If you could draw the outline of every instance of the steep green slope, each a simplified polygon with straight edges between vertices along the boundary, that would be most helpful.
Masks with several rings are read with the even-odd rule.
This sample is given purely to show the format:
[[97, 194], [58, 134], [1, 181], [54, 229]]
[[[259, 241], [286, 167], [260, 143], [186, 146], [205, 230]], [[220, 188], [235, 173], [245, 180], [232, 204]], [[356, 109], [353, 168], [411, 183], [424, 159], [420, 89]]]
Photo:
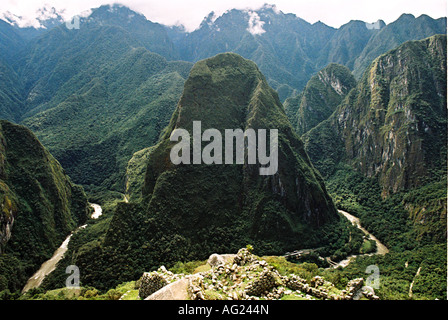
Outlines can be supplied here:
[[376, 235], [380, 233], [399, 247], [416, 245], [415, 241], [434, 242], [446, 240], [446, 143], [447, 139], [446, 78], [446, 35], [441, 35], [418, 41], [410, 41], [376, 59], [365, 73], [355, 89], [351, 91], [331, 117], [307, 133], [304, 137], [306, 148], [313, 162], [324, 175], [338, 205], [358, 214]]
[[154, 150], [155, 146], [146, 148], [135, 153], [129, 161], [126, 170], [126, 188], [125, 195], [128, 201], [135, 202], [141, 201], [143, 196], [142, 191], [144, 184], [147, 165], [149, 158]]
[[[133, 153], [155, 143], [162, 129], [167, 123], [181, 93], [183, 82], [189, 71], [190, 63], [174, 62], [167, 63], [161, 59], [137, 58], [141, 47], [162, 55], [168, 60], [180, 57], [185, 60], [196, 61], [224, 51], [233, 51], [256, 62], [272, 87], [277, 90], [282, 101], [304, 87], [311, 76], [330, 60], [350, 65], [368, 40], [383, 30], [370, 30], [360, 22], [352, 22], [337, 30], [320, 23], [310, 24], [292, 14], [285, 14], [270, 6], [265, 6], [258, 10], [232, 10], [215, 20], [213, 16], [208, 16], [196, 32], [184, 33], [152, 23], [143, 16], [121, 5], [111, 5], [93, 9], [91, 15], [80, 20], [80, 28], [69, 30], [63, 23], [25, 42], [8, 24], [3, 25], [5, 31], [0, 36], [0, 43], [10, 43], [12, 48], [19, 48], [12, 64], [0, 64], [0, 77], [3, 83], [0, 87], [0, 117], [29, 126], [62, 164], [75, 182], [122, 192], [125, 181], [125, 167]], [[397, 29], [400, 35], [393, 43], [406, 40], [406, 30], [414, 28], [421, 18], [411, 20]], [[427, 18], [427, 23], [438, 27], [415, 28], [421, 30], [414, 38], [432, 33], [444, 23]], [[326, 112], [317, 122], [328, 116]], [[12, 55], [4, 51], [2, 55]]]
[[[221, 54], [195, 64], [185, 85], [183, 94], [167, 128], [158, 144], [135, 154], [129, 164], [127, 174], [129, 203], [119, 202], [103, 240], [99, 242], [93, 238], [74, 247], [71, 262], [84, 270], [84, 283], [100, 288], [109, 288], [121, 282], [135, 279], [151, 267], [161, 265], [172, 266], [175, 262], [204, 259], [214, 252], [230, 252], [251, 242], [259, 253], [283, 253], [289, 250], [308, 247], [330, 245], [334, 236], [341, 239], [339, 245], [344, 245], [348, 238], [339, 234], [348, 230], [340, 220], [319, 174], [312, 166], [304, 150], [303, 145], [291, 126], [275, 91], [271, 89], [255, 64], [235, 54]], [[193, 120], [201, 121], [202, 130], [209, 128], [222, 129], [279, 129], [278, 148], [278, 172], [271, 176], [259, 176], [259, 164], [195, 165], [173, 165], [170, 160], [170, 153], [174, 144], [169, 138], [175, 128], [184, 128], [191, 133]], [[110, 268], [114, 268], [116, 276], [110, 277]], [[96, 263], [92, 264], [93, 256]]]
[[106, 5], [93, 10], [90, 16], [79, 21], [79, 29], [70, 29], [64, 24], [52, 28], [40, 36], [24, 44], [24, 49], [20, 51], [14, 67], [24, 84], [26, 93], [27, 114], [22, 117], [27, 118], [41, 111], [54, 107], [81, 88], [95, 77], [101, 76], [109, 66], [114, 64], [131, 50], [142, 46], [155, 53], [160, 53], [171, 59], [169, 42], [164, 28], [147, 20], [141, 15], [123, 6], [117, 5], [112, 6]]
[[330, 62], [344, 65], [353, 71], [355, 61], [359, 56], [371, 38], [385, 26], [384, 22], [380, 21], [377, 22], [376, 28], [369, 29], [364, 21], [353, 20], [337, 29], [331, 38], [325, 45], [320, 52], [320, 54], [317, 60], [317, 65], [324, 66]]
[[0, 213], [0, 246], [1, 250], [0, 259], [0, 264], [10, 265], [6, 268], [0, 268], [0, 291], [7, 289], [13, 291], [20, 290], [25, 276], [30, 276], [44, 260], [48, 259], [71, 231], [81, 224], [85, 222], [90, 211], [85, 194], [82, 188], [72, 183], [60, 165], [41, 144], [33, 134], [24, 127], [15, 125], [3, 120], [0, 123], [0, 201], [2, 209]]
[[62, 164], [74, 181], [86, 185], [100, 186], [119, 191], [123, 191], [125, 167], [133, 153], [157, 142], [160, 132], [167, 124], [180, 96], [185, 79], [191, 66], [185, 62], [168, 62], [162, 57], [141, 48], [131, 49], [114, 62], [105, 62], [96, 73], [89, 69], [81, 71], [59, 88], [55, 95], [44, 107], [52, 107], [27, 118], [23, 123], [31, 129]]
[[20, 36], [15, 28], [6, 22], [0, 19], [0, 52], [1, 56], [0, 59], [9, 64], [13, 63], [17, 58], [20, 50], [24, 46], [25, 42], [21, 36]]
[[170, 60], [175, 60], [179, 59], [179, 54], [175, 49], [172, 41], [168, 35], [166, 28], [162, 25], [158, 23], [154, 23], [146, 19], [145, 16], [128, 8], [120, 4], [113, 4], [111, 5], [103, 5], [98, 8], [93, 9], [91, 14], [86, 18], [80, 21], [81, 25], [84, 23], [104, 26], [117, 27], [121, 28], [129, 32], [130, 36], [138, 41], [140, 45], [152, 52], [159, 54]]
[[[446, 36], [435, 36], [425, 40], [407, 43], [375, 60], [358, 85], [348, 96], [326, 124], [321, 127], [329, 127], [340, 137], [343, 147], [339, 150], [345, 150], [346, 159], [367, 176], [379, 175], [381, 184], [386, 193], [410, 188], [421, 185], [423, 177], [430, 176], [432, 170], [441, 170], [445, 162], [446, 146]], [[322, 153], [320, 149], [325, 141], [323, 137], [319, 137], [325, 130], [317, 128], [308, 135], [308, 150], [315, 163], [330, 158], [329, 154]], [[339, 147], [333, 145], [328, 147], [334, 149]]]
[[[143, 196], [148, 206], [148, 211], [153, 221], [164, 221], [164, 227], [179, 234], [189, 246], [185, 253], [189, 255], [195, 252], [195, 246], [202, 246], [200, 238], [207, 239], [209, 249], [213, 250], [212, 242], [219, 247], [236, 245], [226, 238], [232, 233], [236, 244], [245, 238], [261, 242], [260, 248], [271, 240], [275, 251], [289, 249], [318, 240], [312, 238], [311, 226], [318, 227], [335, 218], [335, 210], [318, 173], [313, 169], [299, 139], [293, 132], [275, 92], [270, 88], [254, 63], [233, 54], [222, 54], [197, 63], [191, 72], [178, 106], [160, 143], [150, 151], [143, 191]], [[202, 129], [211, 128], [219, 130], [256, 128], [279, 129], [279, 166], [277, 174], [267, 177], [259, 176], [258, 165], [187, 165], [175, 166], [168, 160], [173, 143], [168, 140], [174, 128], [183, 128], [192, 133], [192, 121], [201, 121]]]
[[282, 101], [303, 90], [311, 76], [329, 64], [334, 63], [342, 64], [353, 70], [356, 78], [360, 78], [364, 71], [375, 58], [407, 41], [422, 39], [437, 34], [446, 33], [446, 18], [434, 19], [424, 15], [416, 18], [411, 15], [404, 15], [394, 22], [386, 26], [381, 20], [373, 27], [361, 21], [351, 21], [337, 29], [332, 28], [320, 22], [311, 24], [293, 14], [285, 14], [269, 4], [257, 10], [231, 10], [218, 17], [212, 12], [203, 21], [200, 28], [188, 34], [180, 28], [169, 28], [169, 34], [182, 59], [193, 62], [224, 52], [235, 52], [250, 60], [256, 62], [272, 87], [277, 90]]
[[4, 63], [0, 57], [0, 119], [6, 119], [17, 122], [20, 120], [20, 117], [24, 109], [23, 97], [24, 95], [23, 86], [19, 78], [10, 65], [5, 62]]
[[423, 39], [436, 34], [446, 34], [447, 30], [447, 22], [446, 18], [433, 19], [426, 15], [422, 15], [416, 18], [410, 14], [404, 14], [397, 19], [397, 20], [383, 28], [371, 38], [355, 61], [353, 69], [353, 73], [358, 80], [361, 77], [372, 61], [380, 55], [385, 53], [397, 47], [406, 41]]
[[[117, 27], [90, 25], [83, 25], [84, 28], [68, 30], [64, 24], [50, 30], [40, 37], [28, 43], [24, 53], [16, 66], [17, 71], [24, 84], [26, 92], [26, 104], [28, 113], [22, 116], [25, 118], [52, 107], [61, 102], [96, 76], [102, 73], [108, 64], [119, 59], [133, 47], [138, 47], [139, 43], [124, 30]], [[78, 78], [76, 83], [72, 82], [79, 73], [84, 73], [84, 78]], [[71, 85], [65, 85], [72, 79]]]
[[284, 104], [287, 115], [297, 132], [301, 136], [329, 117], [347, 94], [356, 85], [356, 81], [348, 68], [341, 65], [331, 64], [310, 79], [302, 93], [295, 97], [287, 99]]
[[64, 23], [23, 44], [24, 48], [18, 52], [16, 62], [11, 70], [0, 63], [0, 77], [3, 81], [0, 90], [0, 117], [27, 125], [65, 168], [74, 181], [82, 185], [123, 192], [125, 167], [133, 153], [156, 142], [162, 129], [166, 126], [181, 94], [183, 85], [192, 64], [185, 62], [169, 62], [159, 55], [149, 52], [146, 48], [172, 58], [165, 28], [149, 21], [143, 16], [121, 5], [107, 5], [93, 10], [89, 17], [80, 19], [79, 29], [68, 29]]
[[20, 50], [24, 47], [24, 42], [11, 25], [0, 19], [0, 119], [7, 119], [13, 121], [19, 121], [21, 113], [23, 112], [24, 106], [24, 88], [21, 80], [12, 66], [18, 57]]

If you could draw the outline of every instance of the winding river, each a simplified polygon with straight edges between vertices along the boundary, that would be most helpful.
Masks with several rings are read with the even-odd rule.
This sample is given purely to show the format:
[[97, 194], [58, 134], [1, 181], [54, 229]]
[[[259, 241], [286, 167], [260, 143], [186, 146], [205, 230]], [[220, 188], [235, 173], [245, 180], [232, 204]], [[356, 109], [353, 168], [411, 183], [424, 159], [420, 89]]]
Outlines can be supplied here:
[[[367, 255], [384, 255], [389, 252], [388, 248], [384, 245], [373, 235], [369, 233], [366, 229], [361, 226], [359, 218], [356, 217], [344, 211], [340, 210], [338, 210], [340, 214], [341, 214], [349, 220], [367, 236], [371, 239], [375, 241], [377, 246], [377, 250], [376, 253], [372, 254], [364, 254]], [[354, 255], [350, 256], [346, 259], [339, 262], [333, 265], [332, 268], [336, 268], [340, 266], [345, 267], [353, 260], [357, 257], [362, 255]]]
[[[63, 257], [68, 248], [68, 245], [73, 234], [79, 230], [84, 228], [88, 225], [84, 225], [80, 227], [67, 237], [60, 247], [56, 250], [53, 256], [47, 261], [42, 264], [40, 268], [28, 281], [22, 291], [24, 293], [33, 288], [38, 288], [41, 284], [45, 277], [55, 270], [57, 264]], [[377, 243], [377, 252], [374, 254], [384, 255], [390, 251], [380, 241], [361, 226], [359, 218], [358, 218], [344, 211], [340, 210], [338, 211], [361, 230], [369, 237]], [[96, 219], [102, 215], [102, 209], [100, 205], [96, 204], [89, 204], [95, 210], [91, 217], [92, 219]], [[354, 255], [333, 265], [332, 267], [336, 268], [340, 266], [345, 267], [354, 259], [360, 255]]]
[[[55, 270], [57, 264], [63, 257], [68, 248], [68, 245], [73, 234], [79, 230], [84, 228], [88, 225], [83, 225], [70, 234], [65, 240], [62, 244], [55, 252], [51, 258], [42, 264], [40, 268], [27, 282], [25, 286], [22, 291], [22, 293], [25, 293], [31, 289], [39, 287], [44, 279], [48, 275]], [[95, 210], [91, 217], [93, 219], [98, 219], [102, 214], [102, 209], [100, 205], [94, 204], [89, 205]]]

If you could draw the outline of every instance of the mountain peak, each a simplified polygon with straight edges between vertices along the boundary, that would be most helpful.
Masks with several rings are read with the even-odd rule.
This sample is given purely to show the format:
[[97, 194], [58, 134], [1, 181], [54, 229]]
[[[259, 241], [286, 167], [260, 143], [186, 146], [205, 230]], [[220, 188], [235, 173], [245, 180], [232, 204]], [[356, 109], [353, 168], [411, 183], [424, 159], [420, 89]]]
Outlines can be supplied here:
[[219, 29], [215, 24], [216, 20], [221, 16], [217, 15], [214, 11], [212, 11], [204, 18], [200, 25], [200, 28], [205, 27], [211, 27], [215, 26], [218, 30]]
[[[306, 230], [311, 233], [319, 233], [322, 226], [338, 218], [333, 204], [318, 173], [314, 169], [304, 151], [302, 143], [287, 120], [284, 110], [276, 92], [271, 88], [255, 63], [233, 53], [223, 53], [196, 63], [192, 69], [177, 107], [165, 132], [159, 143], [148, 152], [145, 181], [142, 192], [148, 213], [155, 221], [167, 221], [165, 232], [176, 232], [182, 238], [189, 242], [191, 247], [204, 246], [196, 235], [208, 234], [212, 240], [204, 248], [203, 252], [212, 252], [218, 245], [233, 246], [251, 241], [271, 252], [266, 246], [269, 242], [279, 253], [301, 245], [308, 239], [300, 230]], [[256, 161], [249, 163], [242, 158], [231, 164], [216, 160], [211, 164], [188, 165], [189, 160], [176, 165], [169, 161], [176, 147], [171, 139], [178, 129], [194, 135], [211, 130], [227, 135], [229, 131], [259, 132], [266, 129], [271, 135], [273, 130], [278, 131], [278, 172], [269, 176], [260, 175], [260, 163]], [[233, 234], [232, 240], [221, 235], [220, 231], [226, 229]], [[169, 194], [175, 194], [171, 205], [165, 202]], [[243, 147], [235, 152], [249, 154], [248, 147]], [[173, 248], [172, 254], [177, 255], [183, 248]], [[207, 145], [202, 154], [207, 157]], [[203, 202], [205, 194], [210, 198]], [[201, 127], [197, 130], [197, 121]], [[202, 223], [206, 217], [208, 223]], [[219, 184], [215, 181], [226, 181]]]
[[90, 15], [86, 18], [90, 22], [94, 22], [102, 24], [120, 25], [127, 24], [135, 23], [140, 24], [151, 23], [144, 15], [135, 11], [124, 5], [118, 4], [107, 4], [91, 10]]
[[266, 3], [259, 9], [255, 11], [260, 12], [272, 12], [276, 14], [281, 14], [284, 13], [280, 10], [279, 10], [275, 4], [270, 4]]
[[413, 19], [417, 18], [412, 14], [408, 13], [404, 13], [395, 21], [399, 21]]

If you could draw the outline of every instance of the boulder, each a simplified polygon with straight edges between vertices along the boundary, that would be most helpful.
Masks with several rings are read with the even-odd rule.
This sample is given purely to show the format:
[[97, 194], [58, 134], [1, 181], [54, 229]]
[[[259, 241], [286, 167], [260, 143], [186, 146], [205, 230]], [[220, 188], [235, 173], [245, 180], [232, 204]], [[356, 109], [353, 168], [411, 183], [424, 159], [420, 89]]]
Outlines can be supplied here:
[[211, 267], [215, 267], [226, 264], [225, 263], [225, 260], [221, 255], [217, 254], [212, 254], [209, 258], [207, 262]]

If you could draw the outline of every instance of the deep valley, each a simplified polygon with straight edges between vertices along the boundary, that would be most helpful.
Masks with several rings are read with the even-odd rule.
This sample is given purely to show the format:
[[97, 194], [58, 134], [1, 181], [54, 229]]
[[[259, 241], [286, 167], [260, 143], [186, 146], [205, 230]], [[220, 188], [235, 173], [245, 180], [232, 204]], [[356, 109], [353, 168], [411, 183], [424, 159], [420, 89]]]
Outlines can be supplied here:
[[[22, 27], [5, 18], [0, 23], [0, 300], [125, 300], [162, 299], [171, 287], [174, 295], [195, 300], [447, 300], [447, 54], [446, 18], [417, 17], [405, 13], [389, 25], [380, 20], [374, 26], [355, 19], [335, 29], [321, 22], [311, 24], [294, 14], [283, 12], [268, 4], [256, 10], [231, 9], [218, 17], [211, 13], [194, 32], [153, 22], [122, 4], [102, 5], [79, 19], [79, 28], [69, 28], [59, 15], [45, 22], [46, 27]], [[79, 268], [80, 288], [66, 288], [67, 266]], [[40, 278], [34, 273], [57, 252], [54, 262]], [[196, 149], [209, 157], [196, 163]], [[251, 29], [255, 15], [263, 31]], [[190, 158], [194, 160], [173, 162], [173, 155]], [[172, 139], [181, 128], [185, 140]], [[229, 129], [242, 134], [228, 139]], [[369, 270], [379, 270], [374, 283]], [[270, 138], [263, 145], [260, 133]]]

